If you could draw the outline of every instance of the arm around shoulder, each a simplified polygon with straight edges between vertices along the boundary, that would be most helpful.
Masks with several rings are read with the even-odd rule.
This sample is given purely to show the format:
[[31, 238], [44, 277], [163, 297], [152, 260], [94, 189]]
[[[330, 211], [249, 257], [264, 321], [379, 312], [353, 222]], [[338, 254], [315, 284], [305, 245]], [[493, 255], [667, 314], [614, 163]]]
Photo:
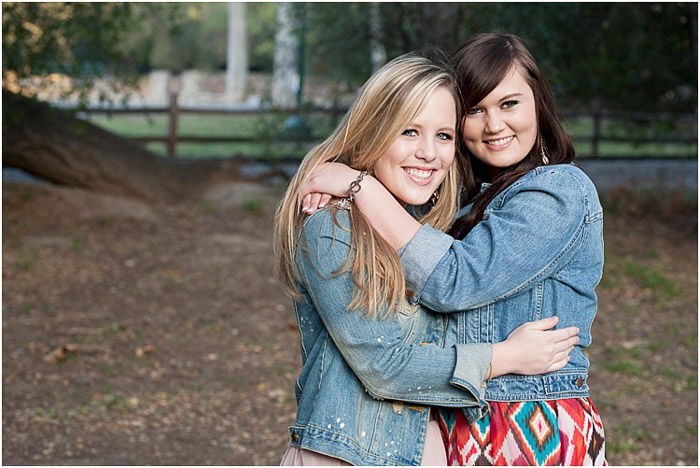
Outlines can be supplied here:
[[471, 230], [463, 240], [456, 240], [425, 225], [401, 252], [401, 261], [405, 267], [407, 283], [416, 293], [422, 303], [435, 310], [443, 312], [469, 309], [500, 300], [515, 294], [555, 271], [571, 258], [579, 239], [586, 212], [586, 194], [579, 178], [564, 166], [552, 166], [526, 174], [493, 200], [486, 210], [484, 219]]

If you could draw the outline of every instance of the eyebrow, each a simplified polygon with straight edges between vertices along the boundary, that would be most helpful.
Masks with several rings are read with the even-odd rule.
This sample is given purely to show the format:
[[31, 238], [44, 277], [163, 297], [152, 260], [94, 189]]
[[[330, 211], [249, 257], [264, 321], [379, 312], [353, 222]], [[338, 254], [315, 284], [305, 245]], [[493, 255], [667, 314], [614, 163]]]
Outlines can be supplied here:
[[521, 96], [524, 94], [522, 93], [514, 93], [507, 95], [499, 99], [499, 101], [503, 101], [512, 98], [512, 97]]

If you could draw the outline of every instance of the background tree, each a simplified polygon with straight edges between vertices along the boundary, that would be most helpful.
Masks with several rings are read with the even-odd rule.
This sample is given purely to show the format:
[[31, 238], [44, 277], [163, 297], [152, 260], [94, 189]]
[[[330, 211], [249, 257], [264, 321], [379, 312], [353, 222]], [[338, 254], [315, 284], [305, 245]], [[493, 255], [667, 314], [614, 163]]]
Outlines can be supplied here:
[[[95, 78], [110, 75], [129, 77], [134, 68], [124, 39], [131, 31], [149, 24], [155, 18], [168, 19], [176, 10], [169, 6], [162, 10], [157, 4], [147, 5], [88, 3], [5, 3], [3, 10], [3, 164], [21, 169], [59, 183], [156, 202], [170, 202], [199, 197], [214, 186], [239, 177], [239, 166], [233, 161], [180, 161], [162, 158], [127, 140], [76, 118], [71, 114], [32, 99], [53, 73], [66, 73], [74, 79], [74, 89], [84, 94], [90, 90]], [[153, 30], [166, 31], [178, 24], [165, 21]], [[154, 13], [150, 19], [143, 18], [148, 11]]]
[[226, 96], [229, 101], [238, 102], [244, 98], [248, 73], [248, 67], [247, 38], [245, 22], [246, 3], [232, 2], [228, 4], [228, 18], [226, 84]]
[[[561, 106], [570, 109], [600, 108], [632, 110], [697, 112], [697, 3], [461, 3], [335, 3], [289, 4], [249, 3], [246, 26], [249, 39], [250, 66], [257, 71], [270, 72], [283, 69], [275, 55], [298, 59], [292, 10], [305, 10], [306, 73], [318, 78], [338, 80], [352, 90], [365, 81], [373, 69], [372, 56], [379, 30], [387, 59], [428, 46], [438, 46], [450, 54], [462, 40], [477, 32], [510, 32], [524, 37], [551, 81]], [[185, 69], [224, 70], [226, 65], [226, 3], [5, 3], [3, 7], [3, 95], [7, 92], [33, 97], [58, 74], [69, 76], [83, 103], [97, 78], [116, 78], [110, 81], [117, 88], [133, 83], [137, 73], [161, 67], [176, 73]], [[32, 112], [29, 102], [15, 96], [3, 102], [4, 164], [40, 170], [63, 161], [66, 170], [44, 174], [48, 179], [60, 181], [57, 175], [89, 166], [84, 159], [72, 161], [67, 147], [76, 149], [75, 154], [122, 154], [126, 161], [136, 153], [111, 138], [114, 148], [87, 148], [98, 140], [80, 138], [97, 129], [62, 114], [48, 113], [41, 128], [27, 116]], [[130, 176], [102, 163], [89, 172], [72, 179], [90, 187], [114, 187], [113, 180]], [[28, 154], [29, 142], [50, 127], [51, 121], [60, 124], [52, 135], [61, 136], [61, 150], [55, 149], [59, 141], [44, 137], [34, 154]], [[143, 197], [161, 198], [165, 195], [153, 192], [158, 183], [145, 184], [139, 190]], [[283, 76], [298, 83], [296, 68], [288, 63]], [[61, 132], [72, 132], [72, 140], [84, 146], [67, 144]], [[188, 164], [160, 161], [156, 163], [184, 167]], [[131, 164], [147, 174], [149, 165]], [[187, 184], [185, 177], [170, 185]], [[204, 181], [210, 169], [202, 169]], [[278, 22], [278, 11], [285, 20]], [[31, 158], [45, 158], [30, 163]], [[179, 194], [191, 193], [185, 188]]]
[[271, 96], [273, 105], [282, 108], [293, 108], [296, 104], [296, 97], [300, 84], [300, 77], [298, 71], [298, 55], [297, 20], [294, 10], [294, 4], [289, 2], [280, 2], [277, 7], [277, 30], [275, 36], [275, 46]]

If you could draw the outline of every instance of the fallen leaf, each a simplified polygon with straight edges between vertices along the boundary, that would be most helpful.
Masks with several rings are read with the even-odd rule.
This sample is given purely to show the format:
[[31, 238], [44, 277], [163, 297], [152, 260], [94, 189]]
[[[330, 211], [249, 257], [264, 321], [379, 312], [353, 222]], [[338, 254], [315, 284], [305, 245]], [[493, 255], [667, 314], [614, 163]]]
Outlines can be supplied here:
[[76, 353], [80, 351], [80, 346], [73, 344], [67, 344], [62, 346], [55, 349], [44, 356], [44, 360], [49, 363], [55, 364], [66, 358], [70, 353]]
[[155, 347], [152, 345], [147, 345], [143, 347], [138, 347], [135, 352], [136, 356], [138, 357], [142, 357], [155, 351]]

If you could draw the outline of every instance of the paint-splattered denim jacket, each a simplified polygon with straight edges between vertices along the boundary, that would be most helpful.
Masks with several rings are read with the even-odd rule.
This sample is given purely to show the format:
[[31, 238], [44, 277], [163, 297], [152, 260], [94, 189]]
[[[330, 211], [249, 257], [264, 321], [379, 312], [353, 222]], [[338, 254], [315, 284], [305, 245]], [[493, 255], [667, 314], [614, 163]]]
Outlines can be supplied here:
[[306, 220], [303, 232], [305, 248], [298, 248], [296, 264], [299, 273], [301, 297], [295, 304], [298, 325], [301, 335], [302, 369], [296, 383], [297, 415], [295, 424], [290, 429], [290, 445], [339, 458], [356, 465], [420, 465], [429, 415], [429, 405], [456, 407], [484, 405], [482, 381], [491, 359], [490, 344], [445, 345], [445, 337], [448, 333], [448, 316], [430, 313], [420, 307], [407, 304], [400, 312], [384, 319], [368, 318], [363, 311], [346, 309], [353, 295], [354, 287], [349, 273], [334, 274], [344, 261], [350, 250], [349, 216], [346, 211], [337, 210], [337, 226], [334, 221], [333, 209], [322, 209]]
[[464, 239], [458, 240], [425, 224], [399, 252], [409, 288], [416, 292], [412, 302], [419, 302], [436, 311], [462, 311], [449, 315], [457, 321], [456, 336], [448, 336], [446, 340], [459, 343], [493, 343], [505, 339], [511, 331], [525, 322], [556, 315], [561, 317], [557, 327], [576, 326], [580, 328], [580, 343], [572, 352], [570, 362], [560, 371], [536, 376], [506, 375], [489, 380], [485, 399], [497, 401], [548, 400], [589, 395], [587, 380], [589, 362], [582, 350], [591, 343], [590, 331], [597, 307], [595, 288], [603, 274], [603, 213], [594, 185], [580, 169], [570, 164], [540, 167], [523, 176], [492, 200], [485, 211], [485, 219], [473, 228]]

